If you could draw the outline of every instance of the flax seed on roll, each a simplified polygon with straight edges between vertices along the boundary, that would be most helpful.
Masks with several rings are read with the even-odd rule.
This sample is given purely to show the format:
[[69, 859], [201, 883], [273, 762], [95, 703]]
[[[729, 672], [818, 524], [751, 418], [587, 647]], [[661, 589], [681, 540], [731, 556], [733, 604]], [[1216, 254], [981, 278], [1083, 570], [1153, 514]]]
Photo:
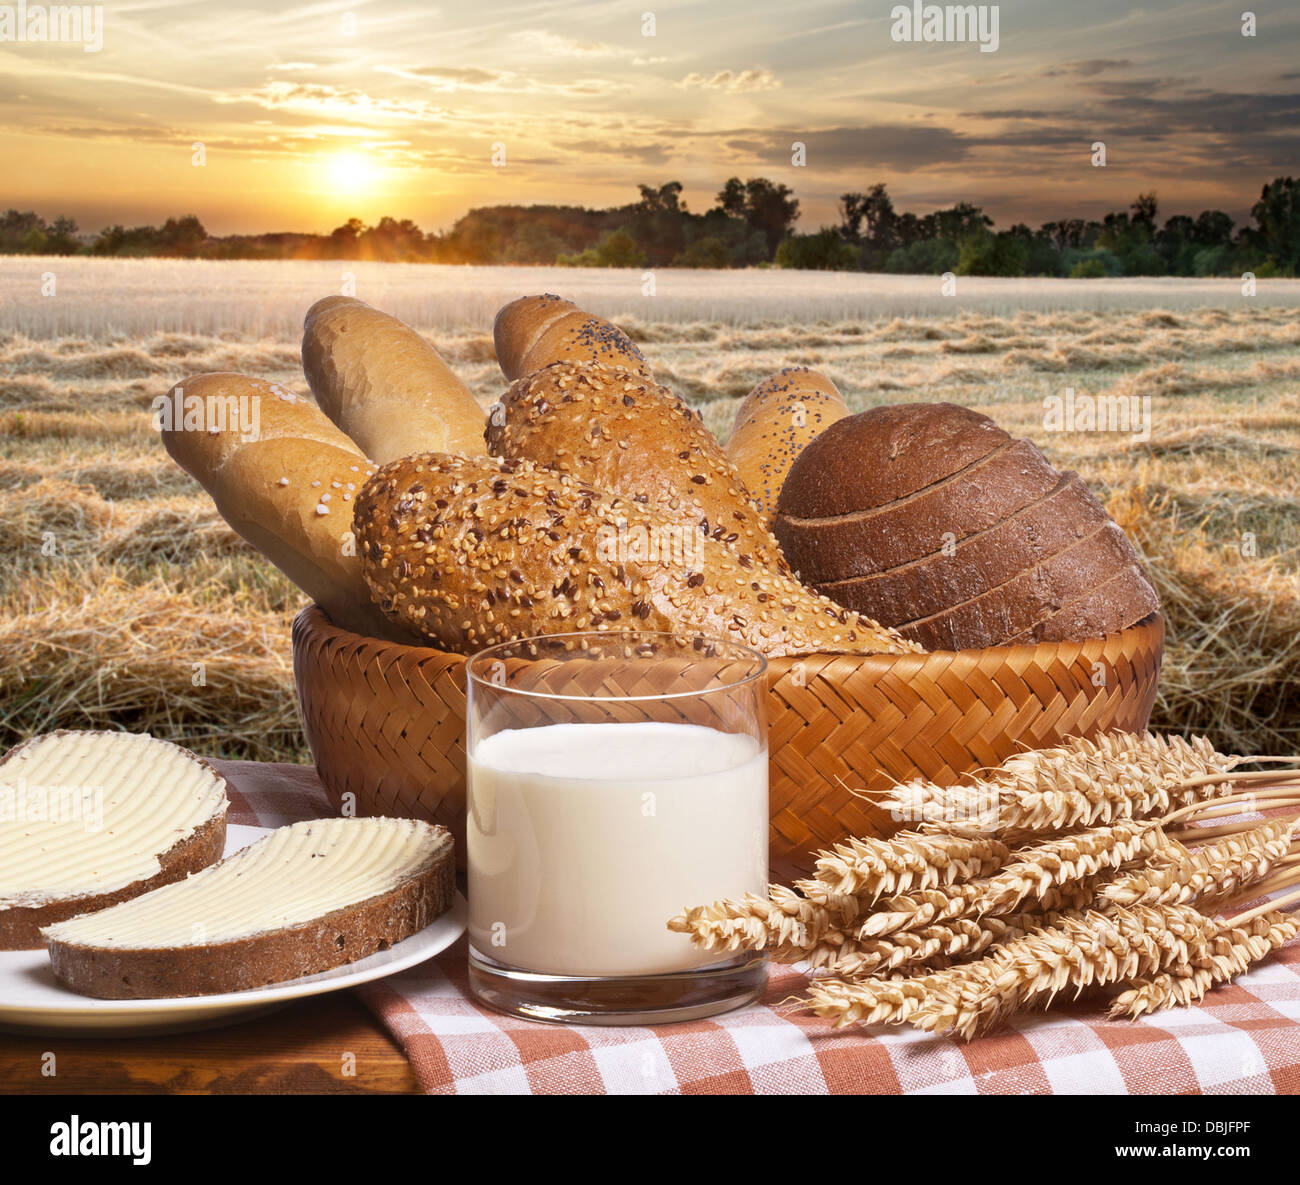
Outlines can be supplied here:
[[735, 468], [697, 414], [681, 398], [642, 374], [610, 364], [569, 360], [551, 364], [511, 384], [485, 434], [492, 455], [550, 466], [603, 490], [654, 509], [697, 532], [778, 571], [789, 572], [776, 541], [755, 508]]
[[650, 369], [637, 347], [623, 331], [605, 319], [586, 312], [571, 302], [551, 293], [520, 298], [500, 308], [494, 323], [494, 343], [499, 364], [506, 379], [512, 382], [557, 361], [601, 361], [650, 375]]
[[393, 620], [448, 649], [470, 653], [490, 644], [542, 633], [639, 628], [734, 639], [774, 657], [818, 652], [867, 653], [915, 653], [913, 644], [710, 539], [682, 531], [681, 524], [631, 500], [614, 497], [562, 473], [526, 462], [430, 454], [408, 458], [380, 469], [362, 491], [355, 518], [365, 575], [375, 601]]
[[[1126, 628], [1159, 607], [1135, 548], [1076, 474], [1058, 474], [1031, 442], [1015, 440], [985, 416], [955, 405], [939, 403], [886, 406], [840, 420], [811, 442], [794, 462], [781, 493], [774, 528], [785, 554], [803, 580], [839, 603], [866, 615], [931, 649], [964, 649], [1035, 640], [1066, 640]], [[1103, 610], [1103, 588], [1117, 593]]]
[[739, 405], [725, 451], [735, 466], [764, 518], [769, 520], [775, 511], [779, 492], [796, 457], [817, 435], [850, 413], [838, 390], [828, 377], [805, 367], [791, 367], [782, 370], [757, 384]]

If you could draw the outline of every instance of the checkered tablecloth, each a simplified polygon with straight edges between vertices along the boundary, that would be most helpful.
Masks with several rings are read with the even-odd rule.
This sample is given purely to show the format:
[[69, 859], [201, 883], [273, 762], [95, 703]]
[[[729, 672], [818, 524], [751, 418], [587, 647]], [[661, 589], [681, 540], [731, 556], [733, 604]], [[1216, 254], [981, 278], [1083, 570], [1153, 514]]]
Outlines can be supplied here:
[[[1050, 1012], [1018, 1016], [1007, 1029], [965, 1045], [905, 1028], [833, 1030], [824, 1022], [781, 1005], [808, 982], [796, 968], [775, 966], [765, 1002], [709, 1020], [653, 1027], [612, 1028], [546, 1025], [515, 1020], [480, 1007], [470, 999], [466, 985], [466, 939], [421, 966], [356, 990], [400, 1043], [429, 1093], [1160, 1093], [1300, 1093], [1300, 943], [1294, 943], [1239, 980], [1215, 989], [1199, 1007], [1171, 1010], [1135, 1022], [1107, 1021], [1097, 1002], [1057, 1003]], [[324, 793], [310, 767], [218, 761], [232, 788], [231, 823], [274, 826], [331, 813]]]

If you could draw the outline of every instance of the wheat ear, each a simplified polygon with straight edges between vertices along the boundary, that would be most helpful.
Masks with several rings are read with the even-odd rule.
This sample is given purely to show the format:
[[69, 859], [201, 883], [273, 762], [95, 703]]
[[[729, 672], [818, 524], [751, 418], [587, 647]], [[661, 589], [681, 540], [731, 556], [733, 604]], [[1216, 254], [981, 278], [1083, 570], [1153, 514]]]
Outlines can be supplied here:
[[969, 881], [946, 890], [925, 891], [887, 899], [862, 919], [855, 932], [859, 939], [868, 939], [917, 929], [963, 917], [1004, 916], [1020, 909], [1032, 897], [1039, 911], [1057, 910], [1085, 903], [1072, 891], [1103, 871], [1148, 855], [1162, 840], [1157, 822], [1127, 819], [1113, 826], [1091, 829], [1023, 847], [1012, 853], [1012, 862], [992, 876]]
[[1244, 759], [1218, 753], [1206, 739], [1150, 734], [1103, 733], [1093, 740], [1073, 736], [1057, 748], [1019, 753], [1009, 758], [998, 768], [954, 786], [942, 787], [920, 780], [897, 785], [880, 804], [898, 819], [932, 822], [952, 820], [989, 830], [1054, 831], [1164, 813], [1172, 807], [1223, 793], [1220, 781]]
[[935, 973], [898, 981], [874, 979], [864, 981], [824, 980], [811, 983], [806, 1002], [813, 1012], [837, 1025], [907, 1021], [927, 1031], [949, 1032], [968, 1040], [1022, 1008], [1050, 999], [1065, 987], [1085, 988], [1157, 972], [1171, 964], [1182, 964], [1205, 949], [1215, 934], [1214, 923], [1189, 906], [1166, 905], [1060, 915], [1050, 924], [1001, 945], [984, 958]]
[[993, 945], [1019, 935], [1022, 931], [1015, 922], [994, 918], [977, 920], [961, 919], [915, 931], [905, 931], [888, 938], [859, 941], [840, 948], [832, 958], [817, 959], [810, 957], [809, 962], [837, 978], [854, 979], [900, 970], [914, 971], [925, 963], [931, 967], [938, 960], [976, 955]]
[[847, 896], [816, 902], [810, 901], [786, 886], [772, 885], [766, 898], [751, 893], [739, 899], [726, 899], [704, 906], [691, 908], [667, 922], [669, 930], [690, 935], [695, 946], [705, 949], [732, 950], [770, 950], [779, 961], [795, 961], [821, 942], [839, 942], [853, 924], [863, 908], [855, 897]]
[[1213, 842], [1186, 852], [1177, 862], [1139, 869], [1099, 887], [1098, 903], [1124, 905], [1198, 902], [1234, 896], [1243, 888], [1264, 879], [1275, 864], [1287, 855], [1297, 823], [1290, 819], [1276, 819], [1238, 834], [1226, 835]]
[[1253, 919], [1240, 928], [1228, 924], [1211, 942], [1209, 952], [1197, 959], [1185, 970], [1167, 971], [1148, 979], [1135, 980], [1131, 988], [1117, 996], [1112, 1003], [1109, 1014], [1112, 1018], [1127, 1017], [1131, 1019], [1175, 1006], [1186, 1006], [1199, 1002], [1212, 986], [1230, 980], [1294, 938], [1300, 931], [1300, 919], [1276, 911]]
[[814, 879], [795, 882], [795, 887], [810, 899], [816, 900], [853, 895], [869, 903], [885, 895], [895, 895], [960, 882], [992, 872], [1005, 862], [1010, 852], [1004, 843], [990, 836], [974, 833], [929, 831], [898, 833], [888, 840], [852, 837], [817, 855]]

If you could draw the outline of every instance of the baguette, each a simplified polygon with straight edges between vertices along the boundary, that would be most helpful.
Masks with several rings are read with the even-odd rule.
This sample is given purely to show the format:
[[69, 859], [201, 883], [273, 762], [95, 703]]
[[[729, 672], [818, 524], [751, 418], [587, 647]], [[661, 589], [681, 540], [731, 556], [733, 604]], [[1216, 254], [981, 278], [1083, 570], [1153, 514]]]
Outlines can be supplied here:
[[74, 916], [105, 908], [182, 879], [221, 858], [226, 836], [227, 784], [212, 766], [188, 751], [152, 737], [127, 733], [58, 731], [31, 739], [13, 749], [0, 762], [0, 873], [0, 950], [43, 948], [40, 928]]
[[432, 346], [421, 335], [401, 321], [354, 298], [333, 295], [313, 303], [306, 316], [302, 344], [303, 369], [320, 409], [369, 456], [379, 463], [422, 451], [483, 453], [484, 414], [471, 393]]
[[766, 521], [773, 517], [784, 480], [799, 453], [820, 433], [850, 412], [831, 379], [806, 367], [785, 368], [756, 385], [737, 408], [732, 432], [725, 450]]
[[512, 382], [557, 361], [601, 361], [624, 367], [650, 377], [651, 372], [639, 350], [627, 335], [611, 322], [583, 311], [571, 302], [551, 294], [519, 298], [500, 309], [494, 321], [494, 341], [498, 362], [505, 378]]
[[562, 471], [605, 492], [642, 504], [777, 571], [789, 573], [777, 542], [754, 507], [734, 467], [698, 416], [682, 399], [644, 375], [605, 363], [556, 362], [513, 383], [490, 421], [486, 437], [490, 454], [512, 460], [526, 460]]
[[43, 932], [55, 978], [75, 992], [100, 999], [164, 998], [240, 991], [319, 973], [386, 949], [421, 930], [452, 905], [455, 892], [453, 842], [445, 828], [415, 820], [380, 818], [334, 818], [297, 823], [277, 830], [192, 877], [101, 912], [78, 917], [46, 928]]
[[744, 643], [772, 657], [820, 652], [917, 653], [918, 647], [718, 543], [639, 503], [611, 496], [564, 474], [523, 462], [424, 454], [383, 467], [364, 487], [357, 502], [356, 523], [366, 578], [376, 601], [390, 617], [447, 649], [470, 653], [490, 644], [539, 634], [582, 630], [665, 630]]
[[377, 466], [312, 403], [281, 386], [239, 374], [213, 373], [184, 380], [169, 392], [166, 407], [191, 409], [188, 419], [177, 412], [161, 425], [162, 440], [170, 456], [206, 488], [226, 522], [323, 608], [335, 624], [361, 634], [410, 641], [371, 604], [357, 556], [351, 514], [355, 494]]

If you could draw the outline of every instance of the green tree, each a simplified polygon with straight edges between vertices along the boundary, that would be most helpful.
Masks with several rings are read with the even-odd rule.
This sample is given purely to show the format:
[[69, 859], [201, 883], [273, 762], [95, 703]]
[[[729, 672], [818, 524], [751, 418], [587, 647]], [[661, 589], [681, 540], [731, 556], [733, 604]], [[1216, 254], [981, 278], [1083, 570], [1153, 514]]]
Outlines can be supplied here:
[[1249, 229], [1242, 237], [1260, 255], [1273, 260], [1277, 268], [1287, 273], [1295, 274], [1300, 267], [1300, 179], [1288, 176], [1276, 178], [1264, 186], [1259, 199], [1250, 211], [1258, 227]]
[[788, 186], [760, 177], [742, 182], [734, 177], [728, 180], [717, 196], [719, 208], [726, 214], [743, 218], [753, 229], [762, 231], [766, 240], [769, 259], [773, 256], [778, 245], [800, 216], [799, 203]]
[[783, 239], [777, 248], [774, 260], [779, 267], [807, 270], [856, 270], [859, 264], [859, 252], [847, 242], [836, 228], [824, 228], [815, 233], [800, 235], [790, 235]]
[[1028, 247], [1020, 237], [1006, 232], [995, 234], [986, 231], [966, 237], [960, 244], [956, 273], [962, 275], [1005, 276], [1023, 276], [1028, 256]]

